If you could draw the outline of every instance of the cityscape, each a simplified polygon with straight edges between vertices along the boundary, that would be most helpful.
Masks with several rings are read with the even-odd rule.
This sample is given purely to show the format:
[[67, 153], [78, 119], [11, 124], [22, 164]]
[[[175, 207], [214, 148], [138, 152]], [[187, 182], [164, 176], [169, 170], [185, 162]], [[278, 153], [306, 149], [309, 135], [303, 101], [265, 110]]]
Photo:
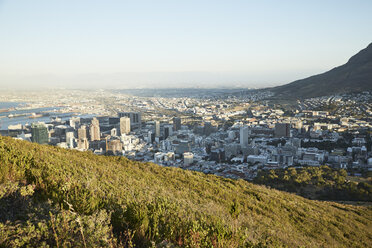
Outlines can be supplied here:
[[222, 1], [126, 0], [66, 0], [60, 1], [0, 0], [0, 248], [51, 247], [116, 248], [372, 248], [372, 31], [372, 0], [263, 1], [243, 0]]
[[[55, 92], [65, 96], [58, 98], [60, 102], [50, 101], [49, 92], [26, 93], [27, 98], [21, 95], [10, 99], [8, 94], [0, 96], [0, 98], [20, 102], [32, 101], [23, 106], [1, 110], [2, 117], [15, 123], [1, 130], [1, 134], [28, 141], [82, 151], [89, 151], [98, 155], [124, 156], [135, 161], [151, 162], [164, 166], [170, 166], [237, 179], [253, 180], [256, 176], [258, 171], [279, 168], [328, 165], [338, 169], [355, 169], [355, 175], [361, 175], [361, 171], [372, 171], [371, 137], [369, 131], [371, 127], [372, 95], [368, 92], [321, 97], [296, 101], [290, 105], [264, 100], [273, 94], [269, 91], [258, 92], [257, 90], [243, 91], [237, 89], [232, 92], [211, 89], [201, 97], [190, 89], [190, 97], [179, 96], [172, 90], [162, 89], [161, 93], [166, 96], [156, 97], [141, 96], [145, 93], [135, 95], [122, 93], [111, 90], [99, 90], [88, 92], [63, 90]], [[28, 116], [27, 123], [16, 123], [22, 116]], [[48, 119], [43, 122], [37, 122], [38, 118]], [[46, 111], [31, 112], [40, 109]], [[9, 114], [12, 110], [16, 114]]]

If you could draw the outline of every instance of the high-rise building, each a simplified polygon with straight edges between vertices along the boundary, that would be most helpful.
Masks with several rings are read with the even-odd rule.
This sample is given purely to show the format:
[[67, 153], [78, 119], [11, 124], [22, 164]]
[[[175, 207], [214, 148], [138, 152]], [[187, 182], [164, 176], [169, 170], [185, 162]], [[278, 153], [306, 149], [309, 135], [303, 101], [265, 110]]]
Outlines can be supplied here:
[[176, 147], [175, 153], [176, 152], [178, 154], [182, 154], [186, 152], [190, 152], [191, 148], [191, 145], [189, 141], [185, 140], [181, 140], [177, 146]]
[[77, 128], [80, 124], [80, 117], [71, 117], [70, 121], [69, 122], [70, 126], [74, 128]]
[[109, 117], [108, 119], [109, 125], [119, 125], [120, 123], [120, 118], [118, 117]]
[[160, 122], [159, 121], [155, 121], [155, 135], [156, 137], [160, 137]]
[[215, 161], [218, 163], [222, 163], [220, 162], [225, 161], [225, 150], [222, 148], [215, 148], [217, 149], [212, 149], [211, 152], [210, 156], [210, 160]]
[[100, 140], [100, 130], [99, 123], [98, 119], [94, 117], [91, 123], [90, 128], [90, 140], [92, 141], [96, 141]]
[[187, 165], [185, 166], [192, 164], [193, 162], [193, 153], [189, 152], [185, 152], [184, 154], [183, 152], [184, 165]]
[[109, 117], [105, 116], [100, 116], [95, 118], [98, 120], [99, 126], [107, 126], [111, 125], [109, 123]]
[[165, 155], [163, 152], [156, 152], [154, 155], [154, 159], [155, 163], [160, 164], [162, 163]]
[[78, 139], [87, 139], [87, 130], [85, 125], [81, 126], [78, 130]]
[[275, 126], [275, 137], [277, 138], [286, 137], [290, 137], [290, 124], [288, 123], [276, 123]]
[[177, 117], [174, 117], [173, 120], [173, 130], [176, 131], [180, 130], [181, 128], [181, 118]]
[[66, 142], [69, 148], [74, 148], [74, 141], [75, 137], [74, 136], [74, 132], [66, 132]]
[[121, 135], [125, 134], [129, 134], [130, 130], [131, 132], [130, 125], [131, 125], [130, 118], [128, 117], [121, 117], [120, 120], [120, 133]]
[[54, 127], [54, 137], [59, 137], [61, 141], [61, 142], [66, 141], [65, 138], [66, 138], [66, 134], [69, 130], [70, 131], [68, 126], [64, 125], [59, 125]]
[[47, 144], [49, 140], [49, 136], [47, 127], [46, 126], [44, 123], [34, 123], [31, 125], [32, 141], [40, 144]]
[[141, 113], [139, 112], [119, 112], [118, 115], [118, 117], [126, 117], [130, 118], [130, 122], [131, 130], [138, 128], [141, 128], [141, 122], [142, 124], [141, 117]]
[[249, 134], [249, 130], [248, 126], [243, 126], [241, 127], [240, 128], [240, 145], [243, 147], [247, 147], [248, 145]]
[[165, 125], [164, 128], [164, 139], [166, 139], [173, 134], [173, 126], [171, 125]]
[[228, 143], [223, 146], [225, 152], [225, 156], [228, 160], [229, 159], [238, 155], [238, 144], [234, 143]]
[[155, 134], [153, 132], [149, 131], [148, 134], [148, 143], [153, 143], [155, 140]]

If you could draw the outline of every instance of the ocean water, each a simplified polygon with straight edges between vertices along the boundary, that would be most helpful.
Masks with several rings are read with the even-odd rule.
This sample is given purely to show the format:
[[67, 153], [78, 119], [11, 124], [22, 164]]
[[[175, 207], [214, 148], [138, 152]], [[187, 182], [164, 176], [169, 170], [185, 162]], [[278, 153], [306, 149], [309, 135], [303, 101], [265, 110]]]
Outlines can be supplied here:
[[0, 102], [0, 109], [6, 109], [16, 107], [20, 107], [18, 106], [24, 105], [24, 103], [18, 102]]
[[[9, 125], [14, 125], [23, 124], [21, 125], [30, 124], [36, 122], [43, 122], [47, 123], [51, 121], [51, 117], [59, 117], [64, 121], [68, 120], [73, 116], [78, 116], [84, 118], [94, 117], [91, 115], [81, 115], [74, 113], [61, 113], [57, 112], [61, 107], [45, 107], [43, 108], [38, 108], [23, 110], [15, 110], [4, 112], [0, 112], [0, 130], [7, 130]], [[0, 102], [0, 109], [6, 109], [23, 105], [23, 103], [18, 103]], [[29, 118], [33, 113], [40, 114], [47, 114], [50, 116], [44, 116], [37, 118]], [[15, 115], [19, 114], [23, 114], [25, 115], [9, 118], [8, 116], [11, 114]]]
[[51, 113], [55, 112], [61, 108], [59, 107], [44, 107], [42, 108], [38, 108], [22, 110], [13, 110], [5, 112], [0, 112], [0, 117], [3, 116], [7, 116], [11, 114], [27, 114], [31, 115], [33, 113]]
[[14, 125], [23, 124], [21, 125], [29, 124], [37, 122], [43, 122], [47, 123], [51, 122], [51, 117], [58, 117], [62, 119], [62, 121], [66, 121], [70, 119], [71, 119], [72, 116], [84, 118], [90, 118], [96, 116], [94, 115], [86, 115], [88, 114], [81, 115], [73, 113], [50, 113], [50, 116], [45, 116], [37, 118], [28, 118], [28, 116], [24, 116], [11, 118], [6, 117], [0, 118], [0, 130], [7, 130], [9, 125]]

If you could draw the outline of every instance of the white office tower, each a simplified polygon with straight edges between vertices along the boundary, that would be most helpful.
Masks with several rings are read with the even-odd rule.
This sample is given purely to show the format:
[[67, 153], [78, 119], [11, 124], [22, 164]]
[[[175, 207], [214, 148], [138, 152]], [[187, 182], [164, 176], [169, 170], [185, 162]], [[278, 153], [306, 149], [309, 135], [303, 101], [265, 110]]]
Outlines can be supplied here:
[[80, 117], [72, 117], [69, 122], [71, 127], [75, 128], [74, 129], [78, 127], [80, 124]]
[[160, 137], [160, 122], [159, 121], [155, 121], [155, 135], [156, 137]]
[[184, 152], [186, 153], [183, 153], [184, 162], [184, 166], [185, 164], [186, 166], [192, 164], [193, 162], [193, 157], [194, 157], [193, 153], [189, 152]]
[[121, 135], [125, 134], [129, 134], [131, 130], [130, 123], [131, 125], [130, 118], [128, 117], [121, 117], [120, 120], [120, 133]]
[[249, 130], [248, 126], [243, 126], [241, 127], [240, 128], [240, 143], [241, 147], [247, 147], [248, 145], [249, 134]]
[[74, 136], [74, 132], [66, 132], [66, 142], [68, 146], [68, 148], [74, 148], [74, 141], [75, 137]]
[[153, 134], [150, 130], [148, 133], [148, 138], [147, 136], [148, 143], [152, 143], [153, 141], [152, 139], [153, 135]]

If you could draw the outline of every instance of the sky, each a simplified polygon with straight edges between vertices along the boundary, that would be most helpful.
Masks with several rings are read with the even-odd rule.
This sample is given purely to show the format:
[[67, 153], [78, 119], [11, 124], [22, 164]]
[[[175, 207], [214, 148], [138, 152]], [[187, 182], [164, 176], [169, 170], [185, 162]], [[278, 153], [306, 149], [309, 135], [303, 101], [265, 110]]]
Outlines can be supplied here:
[[313, 0], [309, 1], [287, 0], [223, 0], [134, 0], [130, 1], [122, 0], [0, 0], [0, 88], [52, 88], [56, 87], [77, 88], [100, 88], [211, 87], [253, 87], [258, 88], [284, 84], [295, 80], [324, 72], [336, 66], [346, 63], [349, 58], [372, 42], [372, 0]]

